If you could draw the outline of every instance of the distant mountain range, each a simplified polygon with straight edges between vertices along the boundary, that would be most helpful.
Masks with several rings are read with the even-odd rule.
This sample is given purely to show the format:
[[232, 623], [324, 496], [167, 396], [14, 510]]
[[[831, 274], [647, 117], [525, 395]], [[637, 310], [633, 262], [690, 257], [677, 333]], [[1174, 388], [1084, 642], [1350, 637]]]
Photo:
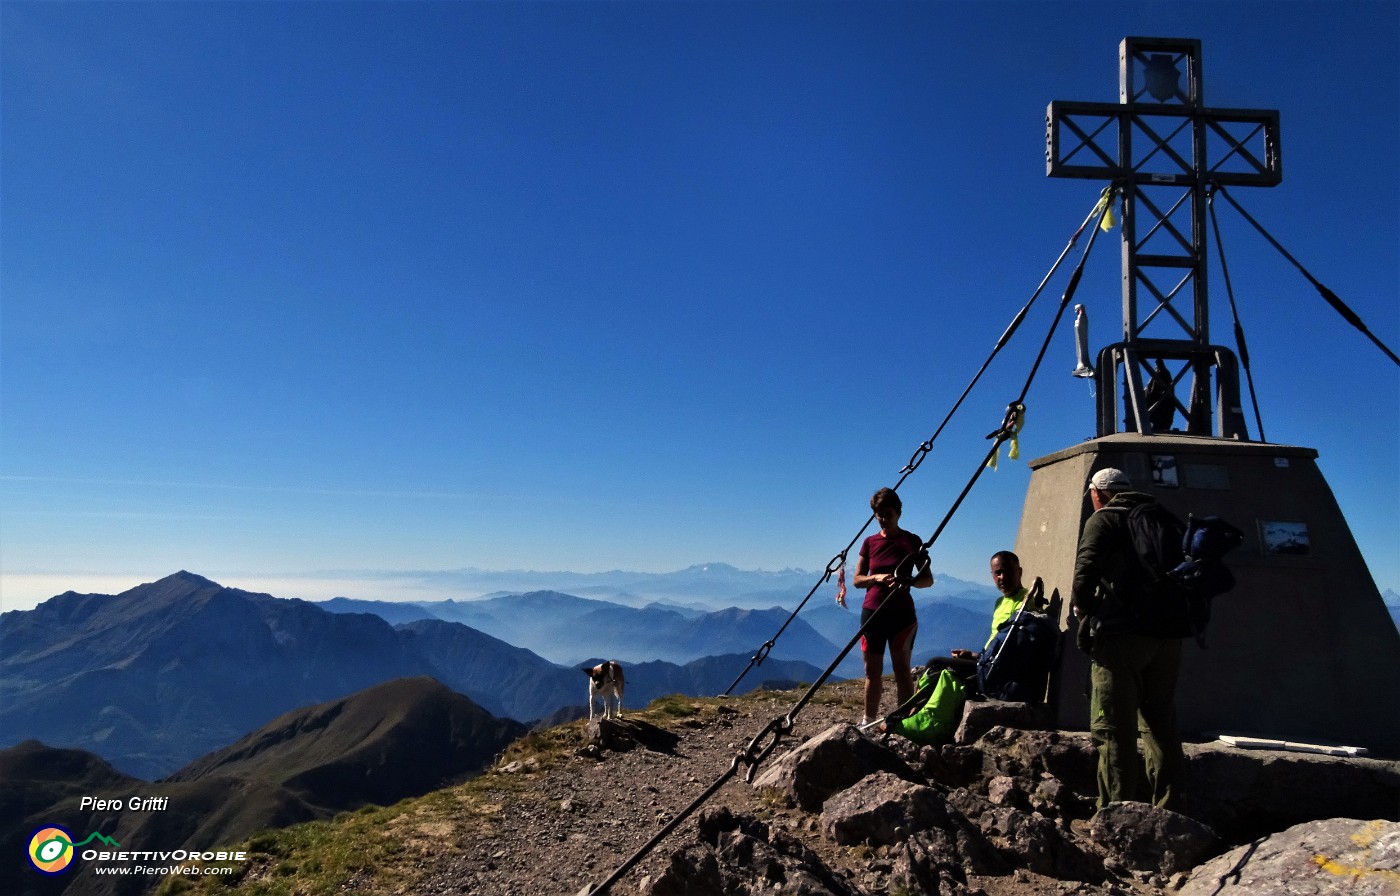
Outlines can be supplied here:
[[[475, 586], [550, 583], [550, 589], [503, 592], [478, 599], [407, 602], [334, 599], [318, 604], [335, 613], [372, 613], [396, 625], [429, 618], [458, 622], [558, 663], [574, 666], [589, 656], [605, 656], [627, 662], [658, 660], [683, 663], [705, 656], [735, 653], [751, 656], [781, 628], [820, 576], [801, 571], [747, 572], [724, 564], [705, 564], [670, 573], [492, 573], [470, 570], [437, 574], [460, 587], [465, 580]], [[944, 654], [952, 648], [981, 645], [989, 633], [990, 610], [996, 590], [940, 574], [934, 587], [915, 592], [921, 625], [916, 654]], [[835, 583], [825, 583], [774, 643], [772, 657], [797, 660], [825, 669], [859, 628], [861, 593], [851, 588], [848, 611], [834, 605]], [[839, 669], [848, 676], [863, 674], [857, 650]]]
[[[243, 840], [258, 830], [326, 817], [371, 803], [385, 805], [435, 790], [480, 772], [506, 745], [527, 731], [520, 723], [498, 719], [438, 682], [425, 677], [390, 681], [341, 699], [289, 712], [223, 749], [200, 758], [163, 781], [152, 784], [124, 774], [89, 752], [48, 747], [32, 739], [0, 752], [0, 841], [19, 850], [33, 830], [59, 820], [77, 836], [98, 832], [129, 850], [206, 850]], [[68, 892], [69, 896], [129, 896], [148, 890], [157, 880], [88, 874], [51, 879], [32, 873], [21, 861], [0, 863], [0, 893], [13, 894]], [[80, 800], [87, 795], [121, 802], [123, 810], [84, 808]], [[162, 802], [159, 811], [130, 811], [125, 804], [132, 797]]]
[[667, 573], [651, 573], [616, 570], [596, 573], [557, 571], [463, 569], [386, 574], [388, 580], [410, 578], [420, 587], [449, 594], [472, 594], [478, 597], [545, 591], [556, 591], [638, 608], [655, 602], [704, 611], [733, 606], [750, 609], [795, 604], [818, 580], [821, 574], [800, 570], [763, 571], [741, 570], [725, 563], [704, 563]]
[[[152, 780], [167, 775], [195, 758], [228, 745], [282, 713], [346, 696], [394, 678], [432, 677], [494, 715], [528, 722], [585, 703], [586, 679], [577, 669], [553, 664], [534, 653], [457, 622], [423, 617], [394, 626], [375, 614], [330, 612], [316, 604], [230, 589], [196, 575], [182, 572], [114, 596], [65, 593], [31, 610], [0, 614], [0, 748], [34, 738], [50, 746], [90, 750], [125, 773]], [[685, 664], [640, 662], [629, 668], [627, 703], [636, 707], [667, 693], [715, 694], [728, 687], [751, 656], [748, 652]], [[815, 665], [774, 657], [742, 682], [741, 693], [766, 680], [813, 681], [821, 672]], [[605, 620], [596, 621], [599, 635], [608, 628]]]
[[[615, 571], [588, 573], [518, 570], [502, 571], [467, 568], [454, 570], [383, 573], [385, 582], [412, 581], [414, 589], [469, 596], [469, 601], [487, 597], [547, 591], [559, 592], [631, 607], [664, 606], [674, 609], [707, 612], [728, 608], [763, 609], [778, 606], [792, 609], [821, 582], [810, 603], [828, 602], [835, 589], [835, 579], [822, 583], [823, 573], [796, 569], [776, 571], [742, 570], [726, 563], [704, 563], [665, 573]], [[928, 594], [940, 600], [975, 599], [996, 594], [989, 584], [968, 582], [940, 572]], [[353, 576], [364, 579], [365, 573], [358, 570]]]
[[[700, 657], [754, 651], [781, 627], [792, 611], [774, 607], [766, 609], [729, 608], [710, 612], [679, 609], [657, 604], [639, 608], [551, 591], [543, 591], [466, 601], [447, 601], [409, 605], [387, 602], [332, 600], [318, 604], [331, 612], [370, 612], [388, 621], [403, 620], [401, 624], [420, 625], [431, 619], [460, 623], [561, 664], [576, 665], [589, 657], [602, 656], [631, 664], [658, 660], [681, 664]], [[799, 660], [824, 668], [838, 652], [834, 644], [800, 617], [790, 624], [774, 650], [774, 657]]]

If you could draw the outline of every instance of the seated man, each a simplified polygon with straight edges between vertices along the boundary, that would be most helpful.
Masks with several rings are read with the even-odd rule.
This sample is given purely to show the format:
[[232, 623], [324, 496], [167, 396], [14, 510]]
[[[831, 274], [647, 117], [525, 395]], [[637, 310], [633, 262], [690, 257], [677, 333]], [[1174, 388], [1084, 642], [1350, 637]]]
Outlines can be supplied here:
[[[993, 609], [990, 635], [982, 650], [989, 648], [996, 639], [1000, 628], [1014, 617], [1028, 596], [1028, 589], [1022, 585], [1022, 571], [1019, 559], [1015, 553], [1003, 549], [991, 557], [990, 566], [992, 579], [1000, 594]], [[961, 678], [975, 678], [977, 662], [982, 653], [955, 647], [949, 657], [937, 657], [929, 661], [928, 670], [933, 671], [948, 668]], [[1033, 611], [1043, 608], [1033, 605], [1027, 609]]]
[[[999, 551], [991, 557], [992, 579], [1000, 593], [993, 610], [991, 633], [981, 652], [954, 648], [950, 657], [934, 657], [926, 666], [915, 698], [892, 717], [886, 729], [921, 743], [938, 743], [950, 741], [959, 721], [966, 698], [979, 693], [979, 660], [981, 653], [989, 650], [1029, 598], [1032, 602], [1027, 611], [1041, 610], [1039, 594], [1033, 598], [1021, 583], [1022, 575], [1019, 559], [1011, 551]], [[982, 663], [984, 674], [991, 664]], [[902, 710], [909, 714], [897, 719]]]

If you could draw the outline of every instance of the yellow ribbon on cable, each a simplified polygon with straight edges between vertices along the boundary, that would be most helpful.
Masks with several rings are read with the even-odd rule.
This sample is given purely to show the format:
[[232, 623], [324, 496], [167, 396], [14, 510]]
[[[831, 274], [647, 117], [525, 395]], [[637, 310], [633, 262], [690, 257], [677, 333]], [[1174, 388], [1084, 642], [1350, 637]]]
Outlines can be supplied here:
[[1115, 188], [1110, 184], [1102, 190], [1100, 199], [1092, 213], [1096, 215], [1101, 215], [1099, 226], [1102, 232], [1110, 232], [1117, 224], [1112, 204], [1115, 197]]
[[[1025, 406], [1020, 404], [1015, 411], [1011, 428], [1010, 447], [1007, 457], [1012, 461], [1020, 459], [1019, 440], [1019, 434], [1025, 423]], [[999, 449], [989, 460], [987, 466], [994, 471], [998, 469]]]

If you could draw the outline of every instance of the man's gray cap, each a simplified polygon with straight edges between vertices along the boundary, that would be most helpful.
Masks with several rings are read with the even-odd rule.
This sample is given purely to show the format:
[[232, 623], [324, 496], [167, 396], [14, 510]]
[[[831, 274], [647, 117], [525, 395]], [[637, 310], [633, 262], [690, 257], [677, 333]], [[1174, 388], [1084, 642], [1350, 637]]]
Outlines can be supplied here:
[[1089, 482], [1089, 488], [1109, 492], [1123, 491], [1132, 488], [1132, 483], [1128, 476], [1120, 470], [1112, 467], [1099, 470], [1092, 475]]

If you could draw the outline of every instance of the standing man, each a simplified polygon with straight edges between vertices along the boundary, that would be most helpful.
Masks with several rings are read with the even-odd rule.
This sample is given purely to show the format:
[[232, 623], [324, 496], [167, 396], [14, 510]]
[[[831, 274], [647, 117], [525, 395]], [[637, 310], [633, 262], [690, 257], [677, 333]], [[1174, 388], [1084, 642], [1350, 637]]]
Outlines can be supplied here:
[[1138, 771], [1137, 737], [1141, 726], [1150, 802], [1160, 807], [1180, 811], [1184, 761], [1175, 708], [1175, 690], [1181, 664], [1182, 640], [1176, 637], [1163, 637], [1142, 629], [1132, 611], [1132, 600], [1146, 588], [1149, 574], [1133, 547], [1126, 516], [1133, 507], [1154, 501], [1151, 496], [1133, 491], [1130, 479], [1119, 469], [1106, 468], [1093, 473], [1086, 490], [1094, 510], [1084, 526], [1079, 543], [1072, 586], [1072, 609], [1089, 641], [1079, 640], [1092, 659], [1091, 732], [1098, 751], [1098, 809], [1111, 802], [1137, 799]]

